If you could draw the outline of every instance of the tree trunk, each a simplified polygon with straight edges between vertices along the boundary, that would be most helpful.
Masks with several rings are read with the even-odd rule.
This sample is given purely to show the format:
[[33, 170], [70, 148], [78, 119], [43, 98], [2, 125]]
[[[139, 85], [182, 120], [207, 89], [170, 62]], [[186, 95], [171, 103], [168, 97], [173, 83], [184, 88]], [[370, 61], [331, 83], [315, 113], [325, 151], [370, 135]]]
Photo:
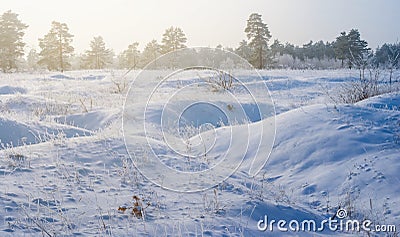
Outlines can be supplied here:
[[96, 52], [96, 69], [100, 69], [100, 57]]
[[63, 35], [59, 34], [59, 52], [60, 68], [61, 72], [65, 71], [64, 70], [63, 56], [62, 53], [63, 55], [62, 50], [63, 52], [62, 48], [63, 50], [62, 45], [62, 36]]
[[392, 81], [393, 67], [392, 68], [391, 66], [390, 70], [389, 83], [390, 89], [391, 91]]
[[263, 64], [262, 51], [262, 46], [261, 44], [259, 51], [259, 60], [260, 66], [259, 64], [259, 69], [262, 69], [263, 68]]

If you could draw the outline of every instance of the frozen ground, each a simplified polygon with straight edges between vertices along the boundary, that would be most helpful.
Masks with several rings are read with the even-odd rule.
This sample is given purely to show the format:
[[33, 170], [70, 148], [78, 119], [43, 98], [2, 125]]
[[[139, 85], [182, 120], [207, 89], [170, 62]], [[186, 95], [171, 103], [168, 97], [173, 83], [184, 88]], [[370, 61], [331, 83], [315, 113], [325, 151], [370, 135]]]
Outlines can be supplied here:
[[[81, 71], [62, 74], [53, 73], [31, 74], [0, 74], [0, 236], [58, 236], [81, 235], [108, 236], [275, 236], [290, 235], [299, 236], [352, 235], [364, 236], [377, 234], [363, 231], [356, 233], [333, 232], [327, 229], [321, 232], [291, 232], [283, 233], [276, 230], [261, 232], [257, 229], [257, 222], [267, 214], [270, 219], [323, 221], [333, 216], [339, 208], [346, 209], [350, 218], [359, 220], [368, 219], [375, 224], [393, 224], [397, 226], [397, 235], [400, 228], [400, 123], [400, 94], [386, 94], [351, 105], [334, 104], [331, 99], [344, 82], [357, 78], [358, 71], [284, 71], [262, 71], [261, 75], [269, 87], [276, 109], [276, 136], [271, 155], [266, 165], [256, 177], [248, 177], [245, 162], [235, 174], [218, 186], [207, 191], [187, 194], [165, 190], [151, 183], [137, 171], [127, 153], [122, 135], [121, 120], [126, 85], [137, 73], [131, 73], [125, 80], [121, 79], [122, 71]], [[249, 126], [255, 138], [261, 135], [258, 128], [269, 121], [251, 115]], [[141, 217], [120, 209], [134, 205], [133, 195], [138, 197], [144, 210]], [[180, 163], [166, 153], [163, 162], [170, 163], [176, 168]], [[217, 128], [218, 136], [223, 137], [229, 127], [221, 126]], [[176, 83], [161, 89], [167, 93], [176, 90]], [[241, 77], [251, 85], [252, 79], [246, 77], [246, 72], [240, 72]], [[217, 142], [217, 150], [224, 151], [226, 144]], [[245, 155], [251, 156], [255, 148], [250, 147]], [[139, 141], [144, 140], [143, 134], [135, 134]], [[243, 104], [244, 109], [250, 108], [248, 104]]]

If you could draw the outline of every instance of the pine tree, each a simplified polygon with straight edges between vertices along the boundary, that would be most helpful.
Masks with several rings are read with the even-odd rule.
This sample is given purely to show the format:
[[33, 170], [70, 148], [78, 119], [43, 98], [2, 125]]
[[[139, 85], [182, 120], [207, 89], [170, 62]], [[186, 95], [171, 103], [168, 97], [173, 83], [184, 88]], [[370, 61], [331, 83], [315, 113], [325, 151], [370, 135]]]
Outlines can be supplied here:
[[387, 44], [385, 43], [382, 47], [378, 47], [374, 56], [374, 62], [377, 67], [383, 67], [389, 69], [389, 84], [391, 87], [392, 83], [392, 79], [394, 70], [400, 68], [400, 43], [392, 44]]
[[29, 70], [37, 70], [38, 68], [39, 55], [35, 49], [31, 49], [28, 54], [27, 57], [27, 66]]
[[171, 52], [179, 49], [186, 48], [185, 42], [186, 44], [187, 39], [183, 31], [183, 30], [178, 27], [173, 27], [173, 26], [169, 28], [168, 28], [163, 35], [162, 42], [162, 52], [165, 53]]
[[255, 67], [260, 69], [264, 68], [266, 64], [269, 59], [268, 56], [270, 56], [267, 51], [268, 51], [268, 42], [272, 36], [271, 35], [267, 25], [263, 21], [260, 14], [256, 13], [252, 13], [247, 21], [247, 27], [245, 28], [245, 32], [249, 41], [249, 45], [253, 52], [252, 59], [252, 63]]
[[154, 61], [155, 66], [157, 66], [157, 64], [156, 60], [159, 55], [160, 57], [161, 51], [161, 47], [157, 41], [155, 40], [150, 41], [152, 42], [147, 43], [143, 51], [141, 58], [141, 62], [142, 66], [144, 66], [153, 61]]
[[18, 14], [14, 13], [10, 11], [7, 11], [0, 16], [0, 67], [3, 72], [8, 72], [14, 69], [17, 69], [17, 64], [18, 60], [24, 55], [24, 49], [25, 43], [21, 40], [24, 35], [24, 31], [28, 26], [22, 23], [18, 18]]
[[273, 44], [272, 44], [270, 48], [271, 48], [271, 53], [273, 57], [276, 57], [276, 55], [282, 56], [284, 52], [284, 47], [286, 47], [282, 44], [280, 42], [278, 39], [275, 39]]
[[251, 59], [252, 53], [251, 49], [248, 44], [246, 40], [242, 40], [239, 44], [239, 47], [235, 50], [235, 54], [236, 53], [243, 58], [248, 61], [252, 60]]
[[137, 42], [134, 43], [128, 46], [128, 49], [124, 50], [119, 56], [118, 58], [120, 67], [126, 69], [136, 69], [138, 65], [139, 62], [140, 52], [138, 49], [139, 43]]
[[284, 54], [290, 55], [293, 59], [294, 60], [298, 59], [297, 58], [296, 52], [295, 51], [295, 47], [294, 45], [287, 42], [286, 43], [284, 47], [284, 51], [283, 49]]
[[381, 46], [383, 47], [378, 47], [376, 50], [374, 61], [376, 66], [382, 66], [385, 68], [396, 68], [400, 67], [400, 43], [392, 44], [386, 43]]
[[367, 46], [369, 44], [364, 40], [360, 39], [360, 32], [356, 29], [352, 29], [347, 35], [346, 32], [341, 32], [341, 35], [336, 38], [336, 42], [334, 44], [334, 48], [336, 56], [341, 62], [343, 68], [344, 62], [346, 59], [350, 68], [351, 68], [355, 61], [359, 60], [366, 52], [370, 50]]
[[41, 51], [39, 54], [41, 57], [38, 64], [46, 65], [49, 70], [58, 70], [62, 72], [67, 69], [71, 66], [67, 59], [73, 54], [74, 48], [70, 45], [72, 41], [73, 35], [68, 32], [69, 30], [68, 26], [64, 23], [53, 21], [49, 33], [44, 36], [44, 38], [39, 39], [39, 44]]
[[336, 59], [334, 47], [334, 41], [332, 42], [328, 42], [328, 40], [325, 44], [325, 51], [324, 53], [328, 60], [329, 59], [334, 59], [336, 62]]
[[357, 29], [353, 29], [348, 33], [347, 37], [349, 42], [349, 65], [350, 69], [351, 67], [354, 63], [354, 61], [358, 61], [359, 60], [365, 56], [364, 54], [368, 52], [371, 49], [367, 47], [368, 43], [364, 40], [360, 39], [360, 34], [358, 30]]
[[302, 50], [305, 58], [309, 59], [313, 59], [315, 57], [315, 53], [313, 49], [314, 49], [313, 46], [313, 42], [311, 39], [310, 42], [306, 44], [303, 45]]
[[321, 40], [313, 44], [312, 49], [313, 47], [313, 56], [317, 58], [320, 61], [326, 57], [326, 47], [325, 43]]
[[98, 36], [99, 37], [94, 37], [92, 41], [90, 43], [90, 49], [86, 51], [85, 55], [83, 56], [84, 66], [85, 68], [96, 69], [102, 69], [108, 64], [112, 63], [112, 56], [113, 58], [112, 50], [106, 48], [105, 43], [102, 37]]
[[341, 66], [344, 67], [344, 62], [348, 57], [349, 59], [349, 42], [348, 37], [346, 34], [346, 32], [342, 32], [341, 31], [340, 36], [337, 37], [335, 42], [334, 45], [334, 49], [337, 60], [338, 58], [341, 62]]

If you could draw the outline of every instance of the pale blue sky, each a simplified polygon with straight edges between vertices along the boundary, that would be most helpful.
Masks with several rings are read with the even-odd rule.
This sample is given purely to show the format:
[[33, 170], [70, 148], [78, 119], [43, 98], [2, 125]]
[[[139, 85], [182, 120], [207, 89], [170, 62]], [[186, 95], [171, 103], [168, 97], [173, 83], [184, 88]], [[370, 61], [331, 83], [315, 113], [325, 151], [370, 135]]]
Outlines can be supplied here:
[[245, 38], [244, 30], [248, 16], [255, 11], [262, 14], [264, 20], [269, 26], [273, 39], [277, 38], [284, 42], [288, 41], [297, 45], [301, 45], [311, 40], [317, 40], [332, 41], [342, 31], [347, 31], [353, 28], [358, 28], [363, 38], [367, 40], [372, 48], [385, 42], [397, 42], [400, 38], [400, 13], [400, 0], [246, 0], [185, 0], [115, 0], [111, 1], [95, 0], [1, 0], [0, 13], [10, 9], [19, 14], [22, 21], [29, 25], [25, 37], [28, 47], [38, 47], [37, 39], [47, 33], [53, 20], [64, 22], [68, 24], [71, 33], [75, 35], [73, 45], [79, 53], [88, 48], [89, 42], [94, 36], [101, 35], [108, 46], [114, 49], [118, 53], [134, 41], [138, 41], [141, 49], [147, 41], [154, 39], [160, 41], [162, 34], [166, 28], [173, 25], [181, 27], [187, 35], [189, 46], [209, 46], [214, 47], [219, 44], [226, 46], [237, 47], [239, 41]]

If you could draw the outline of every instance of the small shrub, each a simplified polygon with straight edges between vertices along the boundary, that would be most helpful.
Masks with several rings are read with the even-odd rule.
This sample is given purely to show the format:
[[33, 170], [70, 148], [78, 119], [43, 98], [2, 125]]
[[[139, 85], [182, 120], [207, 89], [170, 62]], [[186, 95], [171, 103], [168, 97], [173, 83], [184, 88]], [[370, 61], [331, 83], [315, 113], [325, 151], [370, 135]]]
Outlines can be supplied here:
[[212, 90], [216, 92], [216, 91], [225, 90], [229, 90], [233, 88], [233, 79], [234, 79], [232, 75], [228, 73], [221, 71], [216, 71], [213, 75], [207, 78], [207, 82], [211, 84], [212, 88]]
[[113, 71], [111, 71], [111, 81], [113, 84], [112, 94], [113, 93], [115, 93], [122, 94], [126, 92], [128, 88], [128, 81], [126, 77], [126, 74], [122, 76], [117, 77]]
[[369, 69], [369, 76], [366, 76], [364, 72], [361, 72], [359, 78], [354, 81], [346, 83], [341, 87], [338, 94], [336, 98], [331, 98], [337, 103], [345, 103], [352, 104], [366, 99], [375, 96], [386, 93], [397, 91], [400, 89], [391, 83], [390, 84], [385, 81], [381, 79], [381, 71], [378, 69]]
[[144, 212], [146, 208], [150, 206], [150, 204], [148, 201], [145, 207], [141, 200], [142, 199], [135, 195], [131, 198], [133, 198], [133, 204], [130, 206], [122, 206], [118, 207], [118, 211], [122, 213], [125, 213], [126, 210], [132, 210], [131, 213], [133, 215], [139, 219], [145, 218], [144, 217]]

